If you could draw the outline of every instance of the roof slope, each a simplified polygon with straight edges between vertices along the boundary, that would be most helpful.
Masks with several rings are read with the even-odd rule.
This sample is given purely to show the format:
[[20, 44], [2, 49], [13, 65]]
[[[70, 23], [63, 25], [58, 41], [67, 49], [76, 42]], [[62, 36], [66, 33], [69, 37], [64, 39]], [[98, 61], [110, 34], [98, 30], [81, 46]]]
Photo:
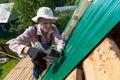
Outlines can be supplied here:
[[[86, 55], [88, 55], [93, 48], [104, 38], [107, 34], [120, 20], [120, 1], [118, 0], [105, 0], [107, 1], [101, 0], [93, 0], [90, 4], [89, 6], [77, 24], [68, 41], [65, 48], [65, 57], [63, 58], [59, 58], [57, 62], [51, 66], [47, 73], [46, 74], [42, 79], [43, 80], [63, 80], [75, 67], [78, 63], [84, 59]], [[66, 27], [66, 28], [69, 27], [69, 26], [70, 23], [71, 19]], [[81, 7], [81, 1], [78, 6], [79, 7]]]

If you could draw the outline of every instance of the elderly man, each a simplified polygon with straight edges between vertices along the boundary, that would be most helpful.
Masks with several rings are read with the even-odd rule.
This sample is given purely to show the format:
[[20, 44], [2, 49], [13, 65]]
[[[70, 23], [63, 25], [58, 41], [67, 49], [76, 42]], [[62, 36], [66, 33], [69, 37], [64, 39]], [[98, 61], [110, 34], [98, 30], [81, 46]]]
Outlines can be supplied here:
[[[36, 23], [37, 23], [36, 25], [28, 27], [23, 33], [13, 40], [12, 41], [9, 46], [9, 47], [12, 51], [17, 53], [20, 57], [26, 57], [24, 56], [29, 55], [31, 58], [34, 65], [33, 70], [33, 80], [37, 80], [38, 79], [40, 74], [45, 70], [47, 65], [45, 64], [48, 62], [52, 62], [50, 61], [54, 62], [54, 60], [60, 56], [63, 49], [65, 45], [65, 43], [61, 36], [60, 35], [60, 34], [57, 28], [53, 23], [59, 18], [57, 16], [56, 18], [53, 14], [52, 10], [48, 7], [40, 7], [37, 12], [37, 15], [31, 19]], [[50, 47], [53, 39], [55, 40], [57, 46], [57, 50], [54, 49]]]

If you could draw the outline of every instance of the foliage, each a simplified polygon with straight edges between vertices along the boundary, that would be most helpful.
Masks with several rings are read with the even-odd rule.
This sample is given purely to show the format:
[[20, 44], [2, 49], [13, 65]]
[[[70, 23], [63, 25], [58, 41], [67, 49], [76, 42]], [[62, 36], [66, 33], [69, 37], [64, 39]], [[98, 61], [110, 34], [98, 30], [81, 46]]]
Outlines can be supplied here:
[[[17, 10], [18, 16], [18, 23], [19, 25], [17, 26], [13, 25], [11, 29], [10, 30], [10, 31], [15, 32], [17, 32], [19, 34], [25, 30], [25, 28], [31, 25], [32, 25], [36, 24], [32, 22], [31, 18], [35, 16], [39, 7], [43, 6], [47, 6], [51, 8], [53, 9], [51, 10], [54, 10], [56, 6], [63, 6], [68, 5], [72, 5], [76, 2], [74, 0], [68, 1], [70, 0], [39, 0], [41, 1], [37, 0], [10, 0], [10, 1], [15, 3], [13, 10], [12, 14], [13, 13], [14, 14]], [[62, 17], [62, 19], [60, 18], [61, 19], [57, 21], [60, 21], [58, 22], [59, 24], [57, 25], [60, 25], [61, 20], [66, 21], [65, 23], [67, 23], [67, 20], [66, 17]], [[66, 15], [64, 12], [61, 16], [60, 14], [60, 17], [62, 16], [66, 16], [64, 15], [68, 16], [66, 12]], [[65, 18], [66, 20], [64, 20]]]
[[81, 0], [76, 0], [74, 3], [74, 5], [78, 5], [78, 4], [80, 1]]
[[1, 3], [9, 2], [9, 0], [0, 0], [0, 4]]
[[73, 4], [77, 1], [73, 0], [67, 0], [66, 5], [75, 5]]
[[[14, 7], [12, 11], [12, 14], [16, 14], [16, 13], [18, 14], [18, 18], [17, 23], [19, 25], [12, 25], [11, 30], [10, 28], [10, 32], [14, 32], [13, 34], [11, 33], [8, 34], [6, 33], [9, 37], [5, 37], [4, 35], [1, 36], [0, 34], [0, 43], [4, 43], [10, 39], [15, 37], [17, 35], [14, 34], [19, 34], [23, 32], [25, 28], [31, 25], [36, 24], [32, 22], [31, 19], [31, 18], [35, 16], [39, 7], [43, 6], [47, 6], [51, 8], [52, 8], [53, 12], [55, 8], [55, 7], [60, 6], [62, 6], [75, 5], [73, 4], [77, 5], [80, 0], [74, 0], [76, 1], [72, 0], [0, 0], [0, 3], [10, 2], [14, 2], [15, 3]], [[57, 20], [55, 24], [56, 24], [60, 31], [61, 33], [62, 31], [66, 25], [68, 21], [72, 14], [72, 12], [63, 12], [65, 13], [61, 13], [59, 16], [59, 19]], [[3, 69], [2, 73], [4, 73], [0, 76], [0, 80], [4, 80], [3, 79], [10, 71], [18, 62], [18, 60], [13, 59], [9, 59], [7, 62], [7, 63], [0, 67]], [[15, 36], [10, 36], [10, 34], [15, 35]], [[8, 67], [9, 65], [9, 69]]]
[[[48, 7], [51, 7], [54, 10], [56, 6], [57, 7], [58, 6], [74, 5], [74, 4], [76, 5], [79, 2], [79, 0], [40, 0], [40, 1], [39, 0], [2, 0], [2, 1], [0, 1], [0, 3], [3, 3], [4, 2], [5, 3], [5, 2], [14, 2], [15, 3], [14, 8], [13, 7], [12, 14], [16, 14], [17, 13], [18, 14], [18, 21], [17, 22], [19, 25], [12, 25], [12, 28], [10, 29], [11, 32], [16, 32], [17, 34], [19, 34], [25, 30], [26, 27], [30, 26], [30, 25], [34, 25], [35, 24], [34, 22], [33, 23], [31, 19], [33, 17], [35, 16], [39, 7], [41, 7], [41, 6], [48, 6]], [[56, 22], [59, 23], [58, 25], [60, 24], [61, 20], [66, 21], [65, 23], [67, 23], [67, 20], [66, 17], [65, 18], [63, 17], [62, 19], [60, 18], [60, 20], [57, 20], [60, 21], [60, 22]], [[65, 15], [68, 16], [68, 15], [66, 15], [67, 13], [66, 14], [64, 13], [60, 15], [60, 17], [65, 16]], [[66, 20], [63, 19], [66, 19]], [[59, 26], [58, 27], [59, 27]], [[61, 28], [60, 29], [61, 29]]]
[[[15, 31], [20, 33], [24, 31], [25, 28], [29, 26], [34, 24], [31, 19], [33, 17], [36, 15], [38, 8], [45, 5], [49, 7], [53, 7], [54, 6], [51, 1], [47, 0], [40, 0], [42, 1], [36, 0], [12, 0], [10, 1], [15, 3], [13, 10], [13, 12], [11, 13], [13, 13], [17, 12], [18, 14], [18, 23], [19, 23], [18, 27], [17, 26], [13, 26], [12, 25], [11, 31]], [[16, 27], [18, 28], [16, 29]]]
[[[0, 43], [5, 43], [6, 42], [12, 38], [16, 37], [17, 35], [16, 34], [11, 32], [5, 32], [7, 31], [3, 32], [0, 32]], [[4, 35], [3, 36], [3, 34], [4, 34]]]
[[59, 20], [55, 22], [57, 23], [55, 23], [58, 28], [60, 31], [61, 34], [63, 30], [67, 24], [67, 23], [71, 16], [73, 12], [68, 11], [70, 12], [65, 12], [59, 15]]
[[8, 39], [0, 38], [0, 43], [5, 43], [9, 40], [11, 39]]
[[65, 6], [67, 1], [68, 0], [53, 0], [53, 2], [56, 7], [61, 6]]

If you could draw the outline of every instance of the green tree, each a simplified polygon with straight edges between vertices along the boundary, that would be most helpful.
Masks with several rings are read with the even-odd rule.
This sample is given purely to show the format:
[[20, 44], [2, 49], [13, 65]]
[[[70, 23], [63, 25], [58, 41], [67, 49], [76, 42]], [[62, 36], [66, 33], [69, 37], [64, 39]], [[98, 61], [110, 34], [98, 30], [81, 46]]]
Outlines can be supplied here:
[[[12, 27], [10, 30], [10, 31], [17, 32], [17, 34], [19, 34], [25, 30], [25, 28], [31, 25], [33, 25], [36, 23], [32, 22], [31, 18], [35, 16], [39, 7], [43, 6], [47, 6], [53, 9], [54, 12], [55, 7], [59, 6], [72, 5], [76, 2], [73, 0], [72, 1], [66, 0], [10, 0], [10, 2], [14, 2], [15, 3], [12, 13], [13, 14], [17, 12], [18, 16], [18, 22], [16, 23], [20, 24], [16, 27], [14, 24]], [[70, 18], [66, 18], [66, 17], [68, 13], [62, 13], [64, 14], [60, 14], [59, 17], [63, 16], [63, 17], [59, 19], [57, 23], [59, 23], [58, 25], [60, 28], [60, 23], [62, 20], [65, 21], [67, 21], [63, 23], [65, 24], [61, 23], [64, 25], [66, 24], [68, 20]]]
[[0, 3], [4, 3], [9, 2], [9, 0], [0, 0]]
[[67, 12], [63, 12], [63, 13], [59, 15], [59, 19], [57, 20], [55, 24], [56, 24], [56, 25], [60, 31], [60, 33], [62, 33], [70, 18], [73, 12], [69, 11]]
[[17, 12], [18, 16], [18, 22], [19, 24], [16, 29], [14, 25], [11, 29], [12, 30], [13, 30], [17, 32], [19, 34], [24, 31], [25, 28], [29, 26], [34, 24], [31, 20], [31, 18], [35, 16], [37, 11], [39, 7], [44, 6], [44, 5], [52, 8], [53, 10], [54, 4], [52, 4], [52, 1], [48, 0], [12, 0], [10, 1], [15, 3], [13, 10], [13, 12], [11, 13], [13, 13]]

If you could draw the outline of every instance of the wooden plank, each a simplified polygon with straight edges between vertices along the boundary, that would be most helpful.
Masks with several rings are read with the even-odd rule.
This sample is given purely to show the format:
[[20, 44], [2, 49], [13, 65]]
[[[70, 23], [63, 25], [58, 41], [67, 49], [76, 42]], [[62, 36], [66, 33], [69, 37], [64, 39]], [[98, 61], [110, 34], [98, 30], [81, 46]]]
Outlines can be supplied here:
[[82, 65], [80, 63], [69, 75], [64, 79], [67, 80], [84, 80], [83, 76], [84, 74], [82, 69]]
[[62, 37], [66, 40], [70, 37], [69, 36], [76, 25], [77, 23], [80, 19], [83, 14], [92, 0], [83, 0], [82, 5], [81, 4], [80, 8], [76, 9], [74, 12], [73, 17], [72, 15], [72, 20], [68, 28], [65, 32], [62, 33]]
[[[80, 64], [67, 76], [65, 80], [82, 80], [84, 79], [84, 75], [85, 73], [85, 80], [119, 80], [120, 76], [120, 71], [119, 73], [120, 69], [119, 70], [120, 62], [120, 51], [118, 47], [112, 39], [108, 38], [106, 38], [106, 39], [102, 41], [102, 43], [97, 46], [91, 54], [91, 55], [88, 56], [83, 62], [83, 69], [79, 67], [82, 65]], [[84, 69], [84, 73], [83, 72]]]
[[17, 53], [14, 52], [9, 49], [9, 44], [1, 43], [0, 44], [0, 53], [8, 56], [16, 59], [20, 60], [20, 59], [17, 54]]
[[65, 80], [76, 80], [76, 79], [77, 75], [76, 77], [77, 72], [77, 68], [75, 68], [69, 75]]
[[12, 69], [11, 72], [2, 80], [32, 80], [32, 73], [33, 65], [30, 58], [28, 57], [27, 57], [23, 59], [14, 67], [13, 71]]
[[119, 80], [120, 78], [120, 51], [118, 47], [112, 39], [108, 38], [107, 38], [97, 47], [96, 48], [83, 62], [83, 68], [85, 76], [85, 80]]

